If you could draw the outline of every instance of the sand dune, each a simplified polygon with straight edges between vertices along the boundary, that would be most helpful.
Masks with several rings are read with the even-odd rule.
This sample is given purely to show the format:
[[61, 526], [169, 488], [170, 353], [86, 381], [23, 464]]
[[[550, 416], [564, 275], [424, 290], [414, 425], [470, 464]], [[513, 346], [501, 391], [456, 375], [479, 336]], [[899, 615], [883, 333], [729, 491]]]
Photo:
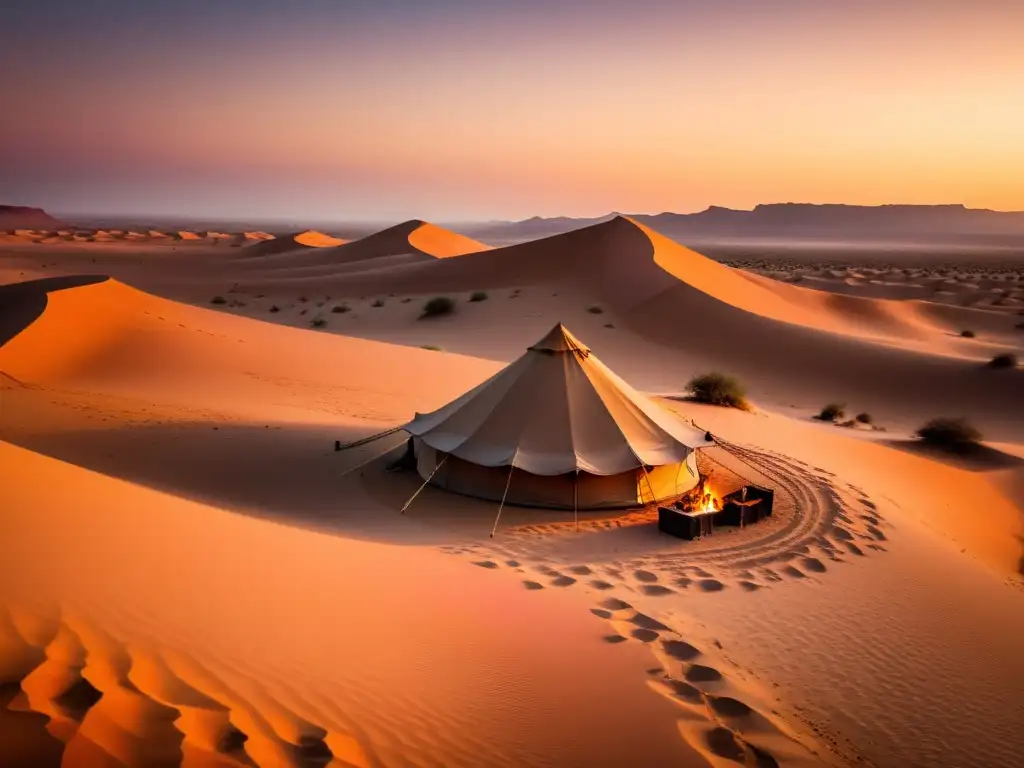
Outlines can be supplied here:
[[[786, 397], [816, 408], [829, 401], [859, 402], [862, 409], [877, 412], [902, 429], [913, 429], [925, 419], [942, 414], [966, 415], [978, 421], [995, 439], [1017, 439], [1024, 406], [1015, 393], [1024, 385], [1024, 371], [991, 372], [982, 365], [996, 353], [1021, 347], [1024, 340], [1011, 317], [920, 302], [863, 298], [807, 289], [726, 267], [622, 217], [592, 227], [539, 241], [449, 259], [376, 263], [378, 235], [323, 253], [324, 259], [316, 265], [286, 267], [252, 276], [239, 273], [235, 279], [246, 292], [283, 291], [309, 296], [321, 291], [335, 298], [409, 293], [416, 296], [528, 285], [575, 298], [578, 317], [589, 302], [599, 303], [612, 314], [615, 325], [656, 346], [650, 352], [664, 357], [666, 347], [686, 354], [669, 356], [679, 385], [702, 367], [722, 367], [755, 383], [755, 395], [777, 404]], [[405, 321], [386, 310], [374, 315], [385, 323], [346, 324], [347, 332], [401, 340], [425, 337], [394, 332], [416, 318], [418, 303], [404, 310]], [[986, 331], [972, 340], [959, 336], [965, 326]], [[366, 258], [365, 266], [337, 265], [345, 253], [348, 260]], [[485, 355], [482, 347], [456, 345], [454, 349]], [[443, 331], [434, 342], [449, 348]], [[539, 329], [550, 315], [531, 321]], [[522, 329], [523, 338], [536, 331], [532, 326]], [[615, 350], [603, 354], [615, 365]], [[664, 379], [652, 387], [673, 387]], [[923, 392], [917, 381], [929, 381]], [[977, 395], [963, 399], [965, 389]]]
[[272, 238], [255, 237], [251, 236], [259, 233], [245, 233], [248, 239], [257, 241], [255, 244], [248, 246], [244, 252], [244, 256], [273, 256], [295, 252], [301, 252], [307, 249], [332, 248], [341, 245], [346, 241], [312, 230], [308, 230], [301, 232]]
[[[980, 364], [996, 350], [1022, 348], [1016, 319], [1003, 312], [917, 301], [890, 301], [809, 289], [718, 264], [624, 218], [547, 240], [444, 259], [446, 237], [415, 222], [342, 247], [307, 248], [298, 257], [340, 256], [322, 263], [244, 268], [252, 260], [204, 239], [179, 250], [128, 242], [19, 246], [0, 255], [0, 276], [28, 281], [0, 287], [0, 482], [8, 505], [0, 548], [0, 683], [0, 738], [30, 760], [63, 758], [65, 765], [829, 765], [1011, 766], [1021, 752], [1019, 638], [1024, 632], [1021, 371], [991, 371]], [[505, 509], [493, 541], [494, 505], [425, 488], [404, 516], [398, 512], [421, 485], [417, 475], [385, 471], [403, 436], [336, 454], [332, 441], [358, 439], [436, 407], [486, 378], [558, 318], [636, 386], [673, 395], [662, 402], [734, 447], [734, 454], [707, 452], [716, 483], [757, 481], [777, 488], [777, 510], [771, 521], [688, 543], [658, 535], [650, 511], [569, 517], [538, 510]], [[906, 438], [909, 428], [946, 410], [972, 417], [994, 441], [970, 456], [935, 456]], [[716, 366], [743, 376], [758, 407], [752, 414], [677, 400], [688, 375]], [[871, 412], [888, 433], [841, 429], [806, 418], [832, 398]], [[420, 320], [423, 300], [442, 293], [458, 299], [452, 315]], [[873, 275], [832, 269], [851, 291]], [[492, 358], [418, 349], [424, 343]], [[108, 270], [120, 279], [65, 275]], [[192, 305], [131, 288], [125, 280]]]
[[[649, 639], [620, 649], [603, 638], [610, 630], [571, 595], [534, 598], [514, 577], [480, 582], [475, 566], [430, 549], [369, 542], [369, 538], [409, 543], [437, 536], [342, 480], [327, 436], [364, 431], [439, 403], [452, 387], [469, 386], [495, 369], [489, 362], [283, 328], [162, 300], [108, 280], [75, 286], [69, 281], [38, 281], [6, 289], [44, 308], [34, 318], [18, 315], [15, 335], [0, 348], [4, 404], [15, 414], [0, 426], [0, 437], [31, 449], [0, 442], [0, 483], [15, 490], [0, 553], [0, 672], [19, 687], [20, 710], [50, 718], [36, 735], [73, 766], [114, 759], [126, 765], [176, 765], [184, 758], [295, 766], [332, 758], [340, 765], [414, 765], [427, 753], [443, 765], [703, 764], [723, 753], [772, 755], [794, 766], [834, 762], [812, 736], [772, 712], [778, 705], [707, 645], [700, 668], [716, 668], [713, 690], [725, 715], [679, 698], [668, 669], [651, 691]], [[685, 643], [639, 614], [618, 612], [613, 621], [664, 641], [666, 664]], [[310, 487], [321, 516], [316, 528], [345, 536], [326, 536], [281, 522], [310, 524], [294, 484]], [[303, 439], [301, 462], [280, 466], [289, 431]], [[197, 486], [197, 445], [214, 485]], [[277, 485], [283, 504], [268, 516], [266, 490]], [[227, 452], [249, 456], [241, 466], [214, 458]], [[171, 469], [160, 479], [139, 474], [145, 467]], [[100, 469], [100, 475], [42, 454]], [[232, 508], [236, 516], [184, 496]], [[572, 658], [551, 652], [552, 637]], [[319, 451], [308, 441], [320, 428]]]

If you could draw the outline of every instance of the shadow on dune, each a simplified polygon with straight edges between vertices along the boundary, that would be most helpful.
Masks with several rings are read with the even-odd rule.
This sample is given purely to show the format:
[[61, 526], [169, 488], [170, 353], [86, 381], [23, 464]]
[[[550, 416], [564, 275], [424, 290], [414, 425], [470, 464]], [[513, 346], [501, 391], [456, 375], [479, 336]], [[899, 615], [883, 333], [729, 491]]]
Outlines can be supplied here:
[[399, 432], [366, 445], [335, 453], [334, 440], [351, 441], [382, 431], [372, 426], [360, 432], [322, 425], [267, 425], [193, 422], [164, 425], [76, 431], [56, 434], [5, 436], [0, 428], [0, 438], [28, 449], [84, 468], [176, 496], [239, 513], [336, 534], [376, 540], [401, 541], [406, 527], [395, 509], [383, 508], [370, 497], [356, 497], [360, 484], [347, 481], [346, 472], [358, 477], [359, 467], [383, 453], [403, 448], [407, 435]]
[[926, 444], [919, 440], [888, 440], [881, 443], [892, 448], [923, 457], [954, 467], [974, 472], [986, 472], [1024, 467], [1024, 459], [986, 445], [974, 445], [955, 452], [946, 451]]
[[102, 275], [77, 275], [63, 277], [45, 278], [0, 286], [0, 347], [5, 344], [24, 330], [42, 315], [47, 305], [47, 296], [50, 292], [88, 285], [105, 281], [109, 277]]

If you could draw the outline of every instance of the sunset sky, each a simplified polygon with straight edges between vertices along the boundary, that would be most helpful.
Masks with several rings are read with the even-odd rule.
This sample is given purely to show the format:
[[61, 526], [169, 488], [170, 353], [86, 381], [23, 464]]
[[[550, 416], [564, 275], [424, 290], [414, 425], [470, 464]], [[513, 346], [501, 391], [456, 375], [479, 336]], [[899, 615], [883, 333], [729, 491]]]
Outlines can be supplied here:
[[560, 215], [699, 210], [711, 204], [746, 208], [763, 202], [956, 203], [1001, 209], [1024, 209], [1024, 0], [906, 0], [843, 2], [816, 0], [267, 0], [29, 0], [6, 5], [0, 16], [0, 202], [42, 206], [59, 213], [116, 213], [311, 220], [393, 220], [415, 217], [446, 221]]

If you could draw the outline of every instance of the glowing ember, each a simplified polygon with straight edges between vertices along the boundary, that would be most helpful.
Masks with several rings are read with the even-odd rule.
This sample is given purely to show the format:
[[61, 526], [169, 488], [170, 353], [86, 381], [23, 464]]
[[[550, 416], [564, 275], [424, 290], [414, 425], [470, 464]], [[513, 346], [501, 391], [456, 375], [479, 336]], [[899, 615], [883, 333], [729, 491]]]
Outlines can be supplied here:
[[698, 511], [706, 513], [720, 511], [722, 507], [721, 500], [709, 488], [705, 487], [704, 492], [696, 506]]

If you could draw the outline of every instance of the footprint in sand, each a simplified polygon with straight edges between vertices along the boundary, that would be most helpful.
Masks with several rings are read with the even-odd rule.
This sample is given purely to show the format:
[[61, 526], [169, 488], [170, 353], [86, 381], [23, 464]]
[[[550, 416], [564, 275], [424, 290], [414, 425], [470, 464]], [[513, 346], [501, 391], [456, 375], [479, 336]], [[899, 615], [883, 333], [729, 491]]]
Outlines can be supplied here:
[[652, 642], [660, 636], [658, 632], [650, 629], [639, 628], [632, 631], [631, 635], [636, 639], [646, 643]]
[[853, 535], [844, 528], [837, 527], [830, 533], [833, 537], [843, 542], [847, 542], [852, 541]]
[[707, 698], [708, 703], [715, 713], [727, 718], [743, 718], [752, 714], [753, 710], [746, 704], [736, 699], [729, 697], [720, 697], [709, 695]]
[[701, 590], [705, 592], [716, 592], [721, 591], [725, 588], [724, 584], [716, 579], [710, 578], [706, 578], [698, 582], [698, 585]]
[[742, 580], [737, 583], [744, 591], [751, 592], [756, 591], [762, 588], [760, 584], [749, 580]]
[[596, 608], [591, 608], [591, 613], [601, 618], [606, 619], [610, 619], [613, 614], [609, 611], [604, 609]]
[[692, 683], [702, 683], [717, 682], [722, 679], [722, 675], [717, 669], [701, 665], [692, 664], [685, 674], [686, 680]]
[[667, 655], [676, 660], [688, 662], [700, 655], [700, 651], [690, 644], [680, 640], [671, 639], [663, 642], [662, 647]]
[[689, 684], [683, 681], [668, 678], [667, 682], [672, 689], [674, 694], [685, 701], [695, 704], [699, 704], [703, 702], [703, 695], [700, 690]]
[[783, 571], [785, 574], [793, 578], [799, 578], [801, 579], [806, 578], [806, 574], [797, 568], [791, 565], [784, 567]]
[[883, 532], [873, 525], [869, 525], [867, 528], [868, 532], [876, 539], [880, 541], [885, 541], [886, 537]]
[[645, 583], [654, 583], [658, 581], [657, 575], [645, 570], [637, 570], [633, 573], [636, 580]]
[[624, 636], [618, 635], [608, 635], [603, 637], [604, 642], [611, 644], [616, 644], [624, 642], [628, 639]]
[[614, 585], [608, 582], [600, 580], [594, 580], [588, 583], [593, 588], [599, 590], [605, 590], [612, 589]]
[[627, 610], [633, 608], [630, 604], [617, 598], [612, 597], [605, 600], [600, 603], [600, 606], [611, 611], [618, 611]]
[[674, 580], [675, 585], [684, 589], [689, 587], [693, 580], [688, 577], [680, 577]]
[[645, 614], [640, 613], [636, 613], [629, 621], [638, 627], [656, 631], [670, 631], [670, 628], [659, 621]]
[[492, 569], [496, 569], [499, 567], [498, 564], [492, 561], [479, 561], [472, 564], [483, 568]]
[[573, 566], [568, 569], [571, 573], [578, 575], [588, 575], [592, 574], [592, 570], [588, 566], [584, 565], [578, 566]]
[[550, 582], [552, 586], [559, 587], [567, 587], [576, 583], [576, 579], [563, 575], [559, 575]]
[[737, 742], [736, 737], [733, 732], [723, 727], [715, 727], [706, 734], [705, 739], [709, 750], [717, 756], [743, 765], [746, 761], [746, 752], [741, 744]]
[[855, 544], [851, 541], [847, 541], [849, 542], [845, 542], [845, 546], [850, 553], [855, 555], [862, 556], [864, 555], [863, 551]]
[[540, 590], [544, 588], [544, 586], [537, 582], [527, 580], [523, 582], [524, 587], [529, 590]]
[[519, 561], [513, 560], [507, 560], [506, 565], [511, 568], [518, 568], [520, 565]]
[[826, 572], [826, 567], [821, 561], [816, 558], [810, 557], [806, 557], [801, 561], [804, 568], [810, 571], [821, 573]]
[[649, 584], [642, 586], [641, 591], [648, 596], [664, 596], [669, 594], [673, 594], [673, 590], [661, 585], [655, 584]]

